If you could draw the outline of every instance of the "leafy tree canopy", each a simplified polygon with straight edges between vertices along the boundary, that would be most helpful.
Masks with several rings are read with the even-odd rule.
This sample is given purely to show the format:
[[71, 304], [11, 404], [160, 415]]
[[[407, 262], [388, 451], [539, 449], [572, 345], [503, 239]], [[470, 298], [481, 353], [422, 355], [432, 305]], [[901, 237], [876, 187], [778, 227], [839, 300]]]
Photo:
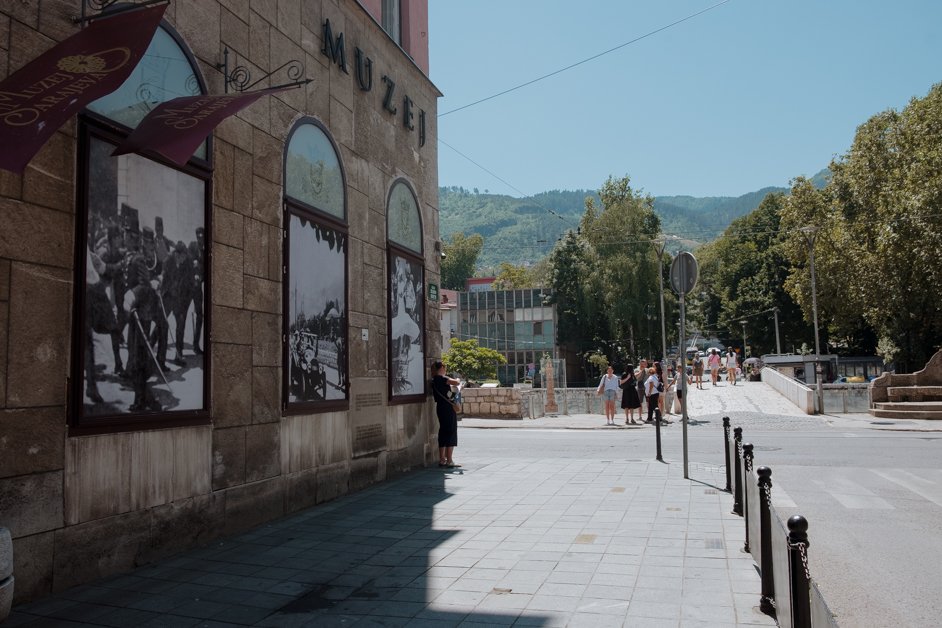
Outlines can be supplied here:
[[441, 261], [441, 282], [443, 288], [454, 290], [463, 290], [467, 279], [474, 276], [477, 260], [484, 243], [483, 237], [477, 233], [467, 236], [459, 232], [452, 235], [450, 241], [444, 240], [442, 250], [445, 256]]
[[452, 339], [450, 348], [443, 355], [442, 360], [448, 372], [460, 374], [468, 380], [474, 382], [478, 382], [496, 378], [498, 365], [506, 363], [506, 358], [500, 353], [492, 349], [479, 346], [476, 339], [462, 340]]

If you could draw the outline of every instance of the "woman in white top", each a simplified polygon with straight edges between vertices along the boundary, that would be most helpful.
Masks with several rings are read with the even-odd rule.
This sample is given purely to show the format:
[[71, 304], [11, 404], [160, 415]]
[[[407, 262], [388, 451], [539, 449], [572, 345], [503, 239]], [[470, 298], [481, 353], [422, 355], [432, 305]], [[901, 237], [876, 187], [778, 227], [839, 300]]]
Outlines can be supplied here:
[[737, 357], [735, 352], [730, 346], [727, 353], [725, 366], [727, 370], [727, 375], [728, 381], [732, 383], [732, 385], [736, 385]]
[[604, 399], [606, 419], [607, 419], [607, 425], [614, 425], [614, 419], [616, 408], [615, 403], [617, 394], [619, 387], [619, 379], [614, 374], [612, 366], [608, 366], [606, 374], [602, 376], [597, 389], [597, 394], [602, 395]]
[[659, 392], [658, 388], [660, 381], [656, 374], [656, 371], [653, 367], [648, 369], [648, 377], [645, 383], [645, 394], [647, 398], [648, 408], [647, 419], [647, 423], [654, 423], [655, 410], [658, 409], [657, 414], [660, 415], [660, 411], [658, 408], [659, 400]]

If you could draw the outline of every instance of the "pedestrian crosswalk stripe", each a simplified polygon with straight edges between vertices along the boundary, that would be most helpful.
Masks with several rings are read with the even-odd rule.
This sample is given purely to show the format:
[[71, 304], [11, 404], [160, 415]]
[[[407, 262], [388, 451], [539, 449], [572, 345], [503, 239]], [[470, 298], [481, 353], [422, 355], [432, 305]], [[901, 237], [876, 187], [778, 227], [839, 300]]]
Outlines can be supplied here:
[[[932, 480], [925, 477], [919, 476], [909, 471], [902, 469], [870, 469], [871, 472], [902, 487], [907, 489], [936, 504], [942, 507], [942, 482]], [[922, 474], [932, 470], [921, 470]]]
[[828, 480], [812, 480], [819, 488], [830, 495], [846, 508], [851, 509], [884, 509], [888, 510], [895, 509], [892, 505], [861, 485], [845, 478], [828, 478]]

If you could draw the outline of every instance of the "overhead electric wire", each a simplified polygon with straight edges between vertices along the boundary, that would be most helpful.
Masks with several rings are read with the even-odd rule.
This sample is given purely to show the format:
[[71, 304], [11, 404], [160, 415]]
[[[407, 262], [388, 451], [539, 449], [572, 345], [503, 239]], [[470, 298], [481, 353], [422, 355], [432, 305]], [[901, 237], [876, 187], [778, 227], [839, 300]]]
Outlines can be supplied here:
[[727, 3], [732, 0], [721, 0], [720, 2], [666, 25], [651, 31], [619, 45], [539, 77], [492, 95], [454, 109], [438, 114], [439, 118], [471, 107], [515, 91], [584, 64], [637, 42], [682, 23]]

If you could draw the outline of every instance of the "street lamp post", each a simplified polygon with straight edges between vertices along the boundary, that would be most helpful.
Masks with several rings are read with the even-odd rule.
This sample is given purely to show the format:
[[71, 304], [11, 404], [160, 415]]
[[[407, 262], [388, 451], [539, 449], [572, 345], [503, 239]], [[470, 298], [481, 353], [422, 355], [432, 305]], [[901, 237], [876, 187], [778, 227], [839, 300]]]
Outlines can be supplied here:
[[779, 331], [779, 325], [778, 316], [779, 308], [775, 306], [774, 311], [775, 334], [776, 340], [776, 353], [781, 355], [781, 349]]
[[747, 320], [740, 320], [741, 324], [743, 328], [743, 342], [742, 355], [742, 359], [745, 360], [746, 356], [746, 328]]
[[817, 394], [819, 406], [819, 411], [823, 414], [823, 399], [822, 376], [821, 367], [819, 363], [820, 355], [818, 316], [816, 294], [816, 281], [814, 255], [814, 245], [817, 231], [817, 227], [813, 226], [806, 226], [798, 229], [803, 235], [809, 247], [809, 258], [812, 294], [813, 319], [815, 342], [815, 377]]
[[666, 370], [667, 361], [666, 338], [665, 310], [664, 301], [663, 272], [663, 256], [666, 245], [666, 238], [659, 238], [654, 241], [655, 249], [658, 259], [659, 293], [660, 297], [662, 353], [661, 359], [662, 365]]

